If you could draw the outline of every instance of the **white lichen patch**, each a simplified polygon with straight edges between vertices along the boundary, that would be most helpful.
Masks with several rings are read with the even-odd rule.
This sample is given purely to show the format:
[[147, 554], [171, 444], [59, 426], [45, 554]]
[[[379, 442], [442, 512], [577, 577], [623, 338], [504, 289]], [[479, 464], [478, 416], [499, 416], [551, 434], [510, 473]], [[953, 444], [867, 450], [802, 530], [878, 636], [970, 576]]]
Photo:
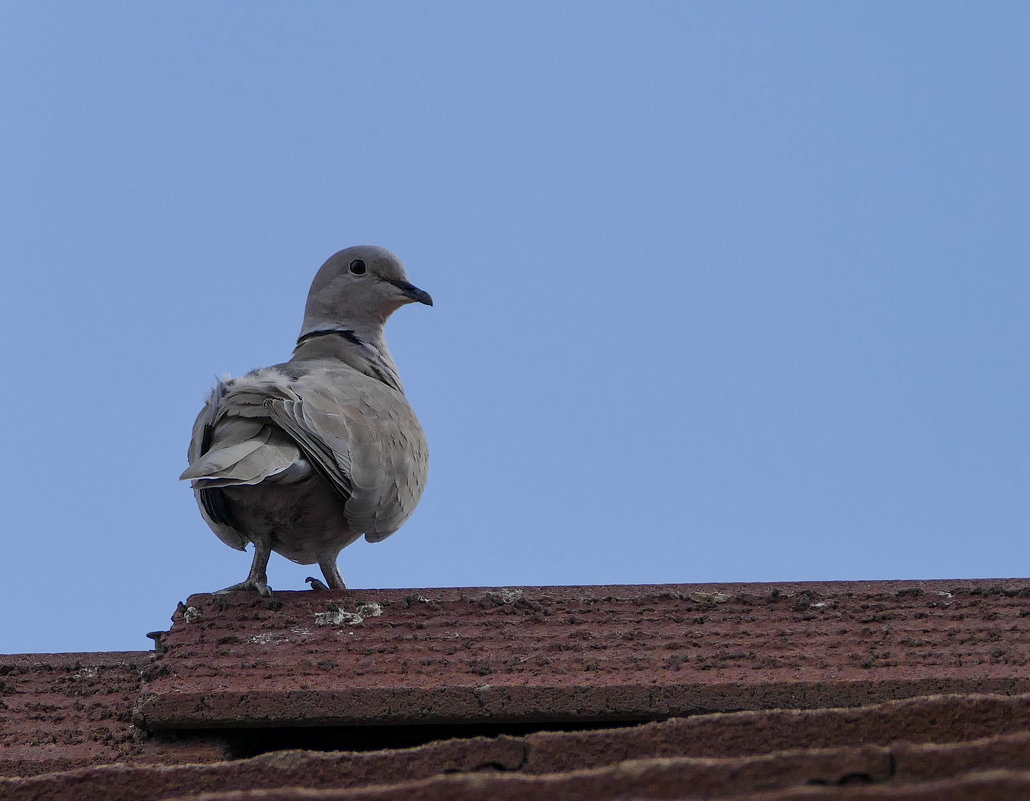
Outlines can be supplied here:
[[183, 613], [183, 620], [187, 623], [193, 623], [198, 621], [203, 617], [201, 612], [197, 607], [191, 606], [187, 606]]
[[500, 589], [487, 591], [483, 593], [482, 598], [491, 600], [498, 601], [504, 604], [511, 604], [517, 601], [523, 597], [523, 590], [515, 588], [498, 588]]
[[362, 614], [349, 612], [342, 610], [337, 604], [329, 604], [326, 612], [315, 613], [315, 619], [316, 625], [321, 626], [356, 625], [362, 623], [365, 618]]
[[695, 591], [688, 593], [689, 600], [699, 603], [711, 603], [715, 604], [724, 603], [730, 599], [728, 595], [721, 592], [716, 592], [712, 593], [700, 591]]
[[383, 610], [381, 604], [374, 602], [357, 602], [354, 612], [349, 612], [342, 609], [335, 603], [330, 603], [325, 612], [314, 613], [316, 625], [321, 626], [358, 625], [366, 619], [382, 615]]
[[275, 633], [269, 632], [256, 634], [249, 639], [251, 643], [262, 645], [281, 642], [286, 639]]
[[382, 614], [382, 607], [379, 603], [373, 602], [362, 602], [357, 604], [356, 613], [360, 615], [364, 618], [377, 617]]

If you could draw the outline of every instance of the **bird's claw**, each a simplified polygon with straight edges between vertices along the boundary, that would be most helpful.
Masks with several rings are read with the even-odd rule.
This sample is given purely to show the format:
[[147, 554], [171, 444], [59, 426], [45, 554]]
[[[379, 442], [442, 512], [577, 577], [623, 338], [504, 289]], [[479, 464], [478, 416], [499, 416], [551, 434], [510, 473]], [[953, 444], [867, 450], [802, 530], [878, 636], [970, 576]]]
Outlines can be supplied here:
[[266, 581], [260, 580], [249, 579], [247, 580], [227, 587], [216, 592], [216, 594], [222, 594], [239, 591], [256, 591], [260, 597], [270, 598], [273, 594], [271, 589]]

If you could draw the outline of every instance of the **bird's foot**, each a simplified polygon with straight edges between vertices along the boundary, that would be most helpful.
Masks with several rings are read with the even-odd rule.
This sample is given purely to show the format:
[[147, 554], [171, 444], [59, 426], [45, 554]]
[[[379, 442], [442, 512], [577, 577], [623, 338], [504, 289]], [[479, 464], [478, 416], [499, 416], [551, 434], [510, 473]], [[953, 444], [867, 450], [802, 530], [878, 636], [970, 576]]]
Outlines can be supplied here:
[[216, 592], [216, 594], [221, 594], [238, 591], [256, 591], [260, 597], [272, 597], [272, 591], [265, 579], [258, 579], [248, 578], [247, 580], [230, 586]]

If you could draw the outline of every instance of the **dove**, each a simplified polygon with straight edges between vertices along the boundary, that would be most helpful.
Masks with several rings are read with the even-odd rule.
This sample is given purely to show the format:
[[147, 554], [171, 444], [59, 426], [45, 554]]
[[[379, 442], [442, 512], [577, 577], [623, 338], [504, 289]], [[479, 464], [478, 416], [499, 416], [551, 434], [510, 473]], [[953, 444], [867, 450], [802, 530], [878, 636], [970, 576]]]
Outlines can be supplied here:
[[[219, 379], [195, 422], [187, 454], [189, 466], [179, 478], [190, 481], [203, 519], [222, 542], [241, 551], [253, 542], [254, 558], [247, 579], [224, 590], [253, 590], [268, 597], [267, 566], [272, 550], [300, 564], [318, 564], [329, 589], [347, 589], [336, 562], [341, 550], [362, 536], [375, 543], [395, 533], [410, 517], [422, 495], [428, 472], [428, 449], [424, 432], [408, 401], [384, 337], [384, 324], [395, 310], [412, 302], [433, 306], [431, 295], [409, 283], [403, 264], [392, 252], [377, 246], [355, 246], [337, 252], [322, 265], [311, 283], [299, 338], [289, 361], [252, 371], [240, 377]], [[309, 577], [312, 588], [326, 588], [319, 580]]]

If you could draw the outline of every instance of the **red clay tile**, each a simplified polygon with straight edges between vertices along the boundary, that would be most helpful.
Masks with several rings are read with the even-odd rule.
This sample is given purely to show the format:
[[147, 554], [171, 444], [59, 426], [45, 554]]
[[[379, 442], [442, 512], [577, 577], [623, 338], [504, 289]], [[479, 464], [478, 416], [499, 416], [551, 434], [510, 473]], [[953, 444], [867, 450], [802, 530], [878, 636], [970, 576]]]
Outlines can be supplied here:
[[279, 593], [271, 603], [246, 593], [192, 596], [162, 640], [165, 649], [145, 671], [144, 694], [136, 708], [135, 722], [151, 730], [232, 726], [591, 721], [641, 720], [740, 709], [852, 706], [897, 698], [952, 692], [1030, 693], [1030, 629], [1023, 616], [1030, 606], [1030, 580], [956, 581], [457, 589]]
[[933, 781], [944, 777], [990, 769], [1030, 770], [1030, 720], [1026, 728], [1023, 732], [958, 743], [898, 743], [891, 747], [895, 768], [895, 781], [899, 783], [913, 783]]
[[[485, 770], [519, 771], [535, 775], [576, 772], [630, 761], [685, 765], [684, 756], [703, 767], [707, 793], [730, 791], [716, 783], [715, 766], [722, 765], [729, 774], [754, 776], [752, 768], [773, 771], [766, 763], [814, 746], [836, 745], [838, 750], [880, 744], [864, 753], [888, 754], [895, 783], [912, 783], [989, 767], [1015, 769], [1025, 766], [1030, 752], [1030, 719], [1026, 714], [1030, 697], [1004, 698], [947, 696], [914, 699], [861, 709], [752, 712], [714, 715], [610, 730], [535, 734], [522, 738], [448, 740], [416, 748], [359, 753], [280, 752], [248, 760], [170, 768], [114, 766], [32, 778], [21, 782], [0, 780], [0, 797], [12, 801], [60, 797], [64, 787], [73, 787], [80, 801], [123, 797], [132, 789], [132, 798], [148, 801], [194, 788], [226, 790], [301, 785], [311, 788], [355, 787], [424, 778], [440, 773]], [[845, 777], [884, 780], [889, 776], [880, 770], [871, 773], [850, 764], [837, 778], [806, 774], [804, 780], [837, 781]], [[1007, 730], [1015, 733], [962, 741], [973, 734]], [[745, 763], [752, 772], [739, 773]]]
[[827, 748], [851, 745], [889, 745], [903, 741], [941, 744], [1030, 731], [1030, 695], [1010, 696], [971, 696], [951, 695], [914, 698], [865, 707], [809, 710], [769, 710], [705, 715], [627, 727], [575, 732], [542, 732], [526, 736], [526, 759], [523, 771], [545, 773], [611, 764], [616, 761], [654, 757], [727, 757], [811, 748]]
[[[90, 768], [67, 774], [40, 776], [18, 782], [0, 780], [0, 799], [19, 801], [44, 797], [59, 799], [69, 786], [80, 801], [131, 796], [139, 801], [150, 801], [191, 788], [221, 790], [300, 785], [311, 788], [354, 787], [423, 778], [439, 773], [484, 770], [521, 771], [530, 774], [564, 773], [631, 760], [693, 758], [711, 767], [713, 757], [755, 758], [813, 747], [879, 745], [881, 753], [890, 753], [896, 782], [915, 782], [987, 767], [1016, 769], [1026, 764], [1030, 750], [1030, 697], [941, 697], [913, 699], [860, 709], [794, 711], [782, 710], [721, 714], [609, 730], [533, 734], [521, 739], [515, 737], [459, 739], [436, 742], [418, 748], [354, 753], [279, 752], [248, 760], [178, 767], [124, 766]], [[1006, 731], [1016, 732], [987, 738], [982, 735]], [[854, 769], [843, 773], [854, 778], [863, 772]], [[733, 766], [743, 764], [732, 758], [722, 764]], [[961, 741], [979, 735], [980, 739]]]
[[[232, 790], [220, 791], [230, 798], [246, 788], [248, 792], [277, 791], [291, 786], [342, 793], [342, 798], [411, 799], [490, 799], [631, 798], [635, 797], [668, 798], [689, 787], [694, 798], [735, 789], [790, 787], [812, 781], [835, 783], [849, 776], [861, 775], [882, 782], [890, 778], [890, 754], [884, 749], [867, 747], [805, 752], [730, 760], [659, 759], [628, 762], [604, 768], [557, 775], [531, 776], [501, 772], [445, 774], [426, 779], [390, 784], [392, 776], [382, 775], [372, 786], [346, 787], [350, 777], [344, 773], [333, 788], [332, 757], [321, 755], [322, 771], [310, 755], [286, 755], [291, 763], [287, 771], [275, 769], [270, 759], [258, 758], [232, 772], [229, 768], [209, 769], [173, 771], [181, 781], [177, 794], [210, 790], [213, 786], [226, 786], [228, 774], [234, 773], [243, 780]], [[163, 769], [136, 770], [137, 788], [162, 778]], [[133, 799], [155, 799], [148, 786], [143, 796], [132, 792], [134, 785], [128, 781], [119, 786], [108, 785], [114, 792], [129, 791]], [[9, 795], [10, 801], [42, 797], [26, 793]], [[24, 790], [45, 790], [38, 781], [22, 784]], [[83, 781], [67, 782], [64, 787], [80, 791]], [[45, 795], [58, 801], [59, 795]], [[89, 796], [66, 796], [78, 799]]]
[[1030, 797], [1030, 771], [999, 770], [972, 773], [934, 782], [901, 786], [891, 784], [862, 786], [855, 785], [831, 788], [797, 788], [786, 792], [776, 791], [717, 798], [707, 801], [1021, 801]]
[[[0, 776], [29, 775], [143, 757], [156, 762], [165, 759], [168, 746], [138, 730], [131, 724], [132, 707], [138, 696], [141, 670], [153, 656], [146, 652], [114, 652], [29, 655], [0, 655]], [[225, 753], [221, 743], [196, 741], [171, 745], [173, 761], [207, 761], [223, 758]]]
[[518, 770], [524, 758], [524, 743], [513, 738], [475, 738], [432, 743], [419, 748], [370, 752], [334, 752], [328, 753], [297, 751], [276, 752], [249, 759], [206, 764], [187, 764], [173, 767], [162, 765], [111, 765], [23, 779], [0, 779], [0, 797], [6, 801], [65, 801], [104, 801], [130, 798], [134, 801], [152, 801], [191, 790], [208, 792], [292, 786], [302, 786], [313, 789], [357, 787], [420, 779], [443, 773], [468, 773], [480, 770]]
[[[831, 754], [791, 754], [763, 762], [755, 758], [734, 766], [725, 761], [692, 762], [653, 760], [627, 763], [608, 769], [553, 776], [528, 776], [496, 774], [464, 774], [380, 787], [314, 790], [304, 787], [285, 787], [229, 792], [182, 794], [164, 801], [288, 801], [304, 799], [308, 801], [560, 801], [566, 799], [580, 801], [606, 800], [717, 801], [876, 801], [887, 798], [905, 801], [1020, 801], [1030, 794], [1030, 771], [998, 770], [956, 775], [940, 781], [902, 786], [889, 782], [807, 786], [798, 782], [809, 770], [820, 776], [845, 766], [842, 752]], [[704, 762], [726, 763], [711, 765], [716, 771], [710, 782]], [[747, 791], [748, 787], [761, 786], [761, 791]]]

